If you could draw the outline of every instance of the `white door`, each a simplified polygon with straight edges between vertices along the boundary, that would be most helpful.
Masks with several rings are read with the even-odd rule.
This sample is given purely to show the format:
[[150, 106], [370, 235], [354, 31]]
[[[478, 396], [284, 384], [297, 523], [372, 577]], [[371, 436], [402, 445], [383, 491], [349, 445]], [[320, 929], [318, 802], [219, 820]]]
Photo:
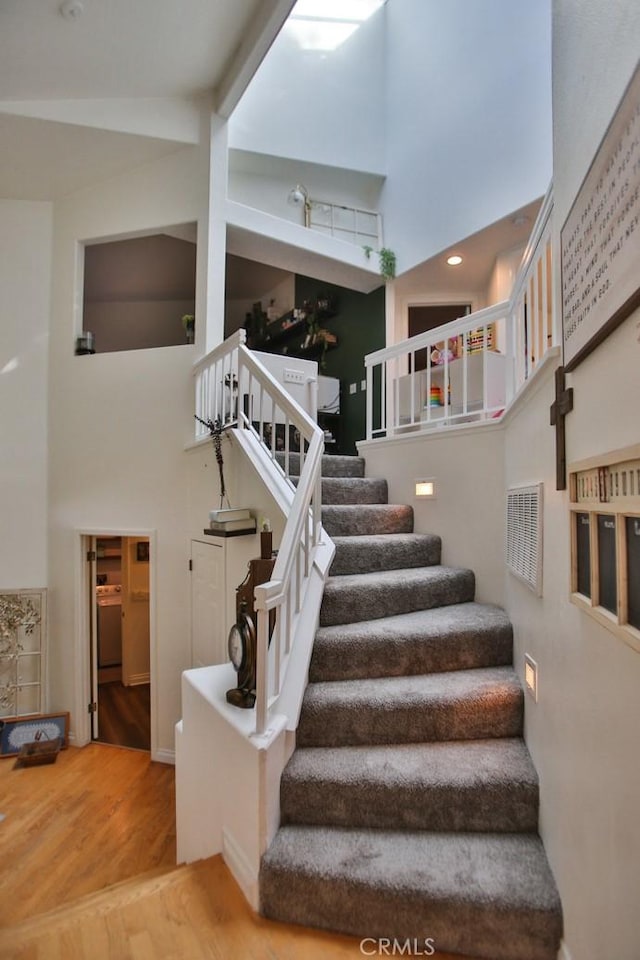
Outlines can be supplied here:
[[225, 550], [224, 541], [206, 542], [191, 540], [191, 627], [192, 667], [199, 667], [227, 662], [225, 593]]

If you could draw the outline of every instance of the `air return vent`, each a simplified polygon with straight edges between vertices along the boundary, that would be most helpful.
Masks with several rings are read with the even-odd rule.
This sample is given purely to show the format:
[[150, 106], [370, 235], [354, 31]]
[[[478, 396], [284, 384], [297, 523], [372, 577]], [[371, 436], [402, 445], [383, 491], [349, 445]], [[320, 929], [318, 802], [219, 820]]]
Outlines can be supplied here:
[[538, 597], [542, 595], [542, 498], [543, 484], [532, 485], [510, 488], [507, 493], [506, 554], [506, 561], [508, 569], [534, 591]]

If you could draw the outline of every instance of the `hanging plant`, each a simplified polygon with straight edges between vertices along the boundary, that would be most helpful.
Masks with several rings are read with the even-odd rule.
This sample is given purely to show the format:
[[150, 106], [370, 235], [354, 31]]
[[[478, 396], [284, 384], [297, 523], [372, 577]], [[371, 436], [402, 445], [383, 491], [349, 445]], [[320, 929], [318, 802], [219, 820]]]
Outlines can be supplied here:
[[235, 422], [224, 424], [219, 416], [213, 422], [211, 419], [205, 420], [195, 415], [195, 419], [209, 430], [210, 435], [212, 439], [216, 460], [218, 466], [220, 485], [220, 508], [221, 510], [226, 500], [227, 507], [231, 506], [226, 490], [223, 467], [224, 467], [222, 448], [222, 435], [228, 429], [235, 426]]
[[[393, 250], [383, 247], [378, 252], [380, 274], [386, 280], [390, 280], [396, 277], [396, 256]], [[369, 245], [363, 245], [362, 249], [367, 260], [370, 260], [371, 255], [375, 250]]]
[[385, 280], [390, 280], [396, 277], [396, 255], [390, 248], [382, 248], [379, 252], [379, 258], [380, 272]]

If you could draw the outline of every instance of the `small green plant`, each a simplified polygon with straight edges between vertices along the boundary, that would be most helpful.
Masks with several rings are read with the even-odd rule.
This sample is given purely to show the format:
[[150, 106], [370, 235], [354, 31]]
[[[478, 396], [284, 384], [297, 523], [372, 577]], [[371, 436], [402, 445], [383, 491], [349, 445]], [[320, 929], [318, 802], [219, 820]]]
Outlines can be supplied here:
[[181, 319], [182, 325], [186, 335], [187, 342], [191, 343], [193, 342], [195, 326], [195, 316], [191, 314], [184, 314]]
[[[382, 248], [378, 251], [380, 274], [386, 280], [393, 279], [396, 275], [396, 255], [390, 248]], [[375, 250], [369, 245], [363, 245], [363, 251], [367, 260], [370, 260], [371, 255]]]
[[392, 279], [396, 276], [396, 255], [390, 248], [381, 248], [379, 252], [379, 258], [380, 272], [386, 281]]

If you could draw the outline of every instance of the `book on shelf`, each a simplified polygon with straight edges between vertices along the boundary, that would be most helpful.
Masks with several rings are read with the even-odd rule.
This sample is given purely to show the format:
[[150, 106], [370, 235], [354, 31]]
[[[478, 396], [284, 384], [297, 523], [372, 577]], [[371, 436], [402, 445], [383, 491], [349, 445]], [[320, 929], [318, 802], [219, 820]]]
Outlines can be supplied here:
[[222, 508], [210, 511], [209, 516], [210, 522], [222, 522], [238, 520], [247, 520], [251, 519], [251, 511], [247, 508]]
[[248, 532], [256, 531], [256, 519], [253, 517], [234, 520], [220, 521], [210, 521], [209, 529], [216, 532], [222, 533], [240, 530]]

